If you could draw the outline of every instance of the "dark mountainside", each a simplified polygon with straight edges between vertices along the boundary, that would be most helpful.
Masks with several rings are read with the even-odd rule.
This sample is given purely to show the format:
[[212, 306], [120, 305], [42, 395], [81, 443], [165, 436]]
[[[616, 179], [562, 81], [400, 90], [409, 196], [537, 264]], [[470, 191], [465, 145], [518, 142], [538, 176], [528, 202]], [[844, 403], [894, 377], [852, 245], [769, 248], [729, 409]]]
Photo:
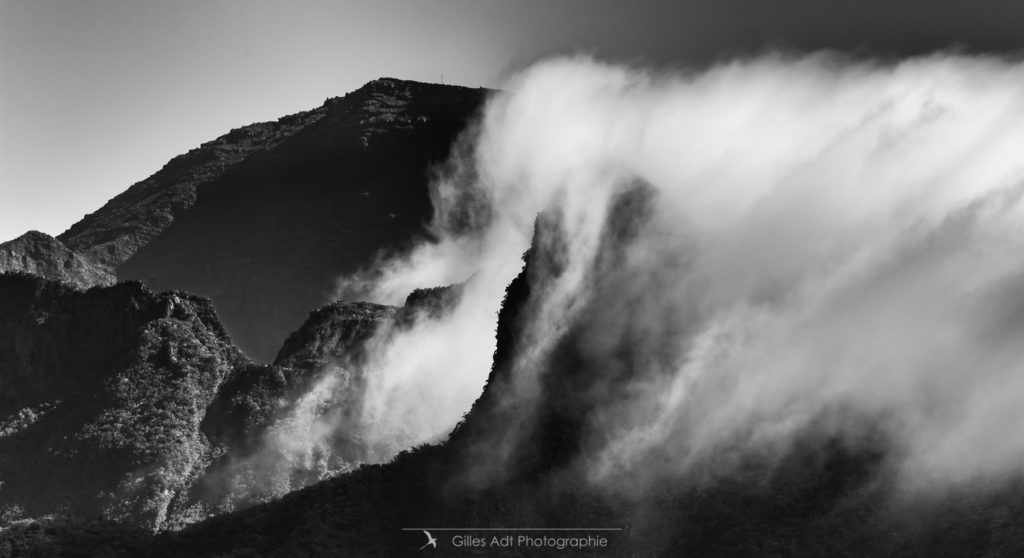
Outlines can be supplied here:
[[[213, 514], [271, 499], [337, 472], [304, 468], [283, 461], [278, 469], [266, 470], [267, 460], [253, 461], [252, 455], [265, 455], [264, 435], [295, 412], [296, 401], [327, 368], [352, 365], [343, 399], [334, 405], [357, 417], [364, 379], [356, 366], [363, 343], [381, 327], [401, 327], [398, 317], [419, 311], [414, 299], [406, 309], [359, 303], [337, 303], [312, 312], [304, 325], [289, 337], [273, 365], [252, 364], [232, 343], [208, 300], [180, 292], [154, 293], [137, 281], [83, 291], [26, 274], [0, 274], [0, 518], [3, 522], [48, 514], [65, 514], [78, 519], [101, 517], [146, 528], [176, 528]], [[356, 422], [324, 451], [340, 471], [353, 467], [363, 456]]]
[[83, 292], [27, 275], [0, 275], [0, 384], [4, 389], [0, 412], [4, 422], [0, 446], [0, 500], [8, 515], [37, 515], [66, 511], [82, 516], [102, 515], [157, 526], [165, 520], [169, 497], [186, 486], [199, 471], [210, 448], [197, 429], [204, 411], [216, 395], [219, 385], [245, 358], [232, 346], [209, 301], [175, 291], [156, 295], [137, 282]]
[[134, 185], [108, 202], [98, 210], [85, 216], [57, 238], [81, 254], [111, 268], [116, 268], [164, 231], [172, 223], [196, 203], [198, 189], [253, 154], [273, 149], [290, 137], [322, 118], [327, 112], [327, 104], [315, 109], [283, 117], [276, 121], [259, 123], [241, 127], [174, 158], [152, 176]]
[[180, 531], [149, 538], [116, 524], [50, 521], [18, 524], [0, 535], [0, 546], [13, 552], [46, 550], [67, 555], [152, 556], [361, 556], [412, 556], [422, 544], [422, 533], [400, 531], [407, 526], [537, 526], [620, 527], [605, 551], [452, 549], [445, 538], [445, 552], [468, 555], [499, 555], [706, 556], [959, 556], [968, 555], [1015, 556], [1024, 550], [1024, 531], [1011, 520], [1024, 510], [1020, 481], [1011, 480], [980, 491], [950, 491], [925, 499], [893, 497], [893, 481], [888, 464], [889, 441], [881, 428], [873, 429], [869, 418], [847, 417], [865, 423], [864, 436], [849, 438], [811, 433], [799, 437], [783, 455], [771, 457], [737, 444], [730, 469], [698, 471], [697, 478], [662, 479], [654, 488], [631, 490], [591, 484], [580, 467], [592, 434], [583, 426], [591, 409], [580, 395], [584, 384], [615, 381], [614, 367], [580, 368], [587, 358], [574, 341], [580, 330], [568, 332], [542, 370], [540, 395], [535, 401], [514, 398], [510, 365], [516, 351], [528, 340], [521, 329], [550, 273], [558, 273], [557, 247], [536, 243], [526, 257], [527, 267], [510, 286], [499, 317], [495, 361], [486, 389], [446, 444], [406, 451], [389, 464], [365, 466], [352, 473], [314, 485], [267, 504], [213, 518]]
[[380, 253], [398, 251], [428, 234], [425, 225], [432, 213], [428, 185], [433, 166], [444, 161], [455, 138], [480, 108], [489, 90], [381, 78], [312, 110], [239, 128], [171, 160], [154, 175], [134, 185], [54, 239], [34, 233], [0, 245], [0, 271], [25, 271], [85, 288], [121, 280], [141, 280], [154, 290], [183, 290], [211, 299], [236, 344], [250, 357], [263, 363], [272, 361], [281, 341], [301, 323], [306, 313], [332, 299], [337, 278], [369, 266]]

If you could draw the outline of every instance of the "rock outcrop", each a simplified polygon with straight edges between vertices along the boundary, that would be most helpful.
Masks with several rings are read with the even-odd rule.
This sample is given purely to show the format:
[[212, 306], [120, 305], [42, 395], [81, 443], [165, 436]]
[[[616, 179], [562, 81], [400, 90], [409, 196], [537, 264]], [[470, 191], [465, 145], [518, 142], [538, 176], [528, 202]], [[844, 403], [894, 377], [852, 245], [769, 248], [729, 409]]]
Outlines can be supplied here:
[[37, 231], [30, 231], [20, 237], [0, 244], [0, 272], [23, 272], [56, 281], [60, 281], [82, 289], [100, 285], [110, 285], [116, 281], [113, 267], [97, 261], [86, 255], [80, 254], [69, 248], [58, 239]]

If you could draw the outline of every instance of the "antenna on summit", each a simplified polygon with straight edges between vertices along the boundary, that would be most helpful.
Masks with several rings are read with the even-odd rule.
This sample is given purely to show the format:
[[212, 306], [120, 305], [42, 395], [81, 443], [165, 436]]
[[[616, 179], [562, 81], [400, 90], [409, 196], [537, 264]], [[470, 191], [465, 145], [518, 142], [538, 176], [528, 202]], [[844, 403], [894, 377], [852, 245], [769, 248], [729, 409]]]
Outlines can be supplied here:
[[443, 84], [444, 84], [444, 76], [442, 71], [441, 75], [441, 79], [440, 83]]

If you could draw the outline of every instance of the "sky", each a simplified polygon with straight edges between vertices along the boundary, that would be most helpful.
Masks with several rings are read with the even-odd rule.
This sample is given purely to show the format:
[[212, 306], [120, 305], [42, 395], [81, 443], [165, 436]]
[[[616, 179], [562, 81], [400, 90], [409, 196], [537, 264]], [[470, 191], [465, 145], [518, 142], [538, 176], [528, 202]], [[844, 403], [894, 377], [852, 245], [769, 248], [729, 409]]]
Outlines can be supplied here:
[[498, 88], [509, 75], [546, 56], [582, 51], [610, 60], [662, 67], [693, 67], [770, 48], [799, 51], [833, 48], [868, 56], [902, 56], [946, 48], [1014, 53], [1024, 44], [1024, 4], [1003, 0], [984, 2], [949, 0], [885, 2], [876, 0], [694, 0], [666, 1], [552, 0], [310, 1], [280, 2], [229, 0], [164, 2], [111, 0], [76, 1], [0, 0], [0, 242], [33, 229], [56, 235], [130, 185], [152, 174], [171, 158], [239, 126], [312, 108], [380, 76]]

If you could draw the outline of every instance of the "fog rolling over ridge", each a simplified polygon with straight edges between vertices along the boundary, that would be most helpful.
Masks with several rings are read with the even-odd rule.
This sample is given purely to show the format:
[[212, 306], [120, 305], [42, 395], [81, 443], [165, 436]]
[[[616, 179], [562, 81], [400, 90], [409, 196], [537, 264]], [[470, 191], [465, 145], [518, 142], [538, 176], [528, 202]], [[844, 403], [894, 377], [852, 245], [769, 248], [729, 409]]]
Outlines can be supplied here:
[[[379, 337], [371, 346], [364, 418], [381, 449], [441, 439], [467, 410], [485, 382], [494, 346], [495, 313], [543, 214], [536, 237], [550, 264], [536, 271], [523, 344], [502, 397], [517, 409], [518, 424], [499, 425], [507, 451], [537, 418], [531, 411], [568, 342], [577, 354], [585, 452], [577, 464], [591, 481], [630, 490], [661, 480], [728, 471], [736, 464], [734, 448], [781, 455], [797, 433], [816, 430], [853, 439], [870, 434], [864, 424], [881, 425], [893, 443], [892, 468], [908, 489], [937, 482], [953, 484], [1009, 475], [1024, 461], [1023, 407], [1024, 319], [1024, 65], [1001, 59], [940, 54], [887, 65], [821, 54], [797, 58], [770, 55], [690, 73], [656, 72], [576, 57], [543, 61], [517, 75], [493, 99], [434, 184], [436, 241], [383, 264], [374, 273], [377, 301], [392, 302], [417, 287], [466, 282], [459, 304], [439, 318], [424, 317], [407, 331]], [[480, 470], [499, 469], [507, 453], [491, 449]], [[341, 293], [365, 282], [363, 277], [341, 281]]]

